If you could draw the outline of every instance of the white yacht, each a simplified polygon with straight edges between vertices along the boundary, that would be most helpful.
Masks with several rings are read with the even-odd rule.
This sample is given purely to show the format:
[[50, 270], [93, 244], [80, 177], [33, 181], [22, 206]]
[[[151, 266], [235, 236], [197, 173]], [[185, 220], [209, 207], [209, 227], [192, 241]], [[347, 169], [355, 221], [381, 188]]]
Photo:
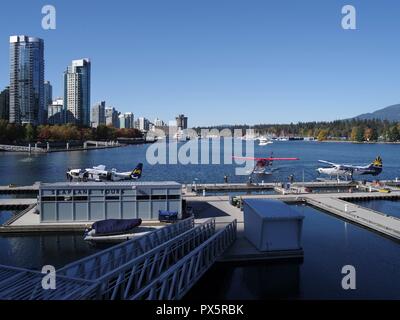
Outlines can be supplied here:
[[264, 137], [261, 137], [259, 140], [259, 146], [266, 146], [270, 144], [273, 144], [273, 142], [268, 139]]

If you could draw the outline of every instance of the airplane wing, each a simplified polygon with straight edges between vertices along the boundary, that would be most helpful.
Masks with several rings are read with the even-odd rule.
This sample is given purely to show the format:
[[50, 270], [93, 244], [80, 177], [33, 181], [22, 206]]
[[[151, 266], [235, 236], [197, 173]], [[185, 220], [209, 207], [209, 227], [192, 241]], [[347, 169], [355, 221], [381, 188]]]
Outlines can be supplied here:
[[269, 157], [263, 158], [245, 157], [240, 157], [234, 156], [233, 159], [244, 160], [250, 160], [257, 161], [261, 160], [272, 161], [292, 161], [301, 160], [298, 158], [279, 158]]
[[98, 166], [94, 166], [93, 169], [103, 171], [105, 171], [106, 167], [105, 165], [100, 165]]
[[327, 161], [323, 160], [319, 160], [318, 162], [330, 165], [336, 167], [342, 166], [341, 165]]

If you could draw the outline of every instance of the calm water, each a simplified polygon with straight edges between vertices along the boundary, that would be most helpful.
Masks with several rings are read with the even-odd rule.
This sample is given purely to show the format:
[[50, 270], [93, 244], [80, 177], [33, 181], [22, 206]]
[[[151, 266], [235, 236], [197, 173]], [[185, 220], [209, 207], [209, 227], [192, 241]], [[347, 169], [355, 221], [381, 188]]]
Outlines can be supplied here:
[[384, 213], [388, 215], [400, 218], [400, 201], [392, 200], [373, 200], [369, 201], [355, 201], [354, 203], [363, 207], [364, 207]]
[[[225, 175], [229, 175], [229, 182], [248, 182], [248, 176], [235, 176], [235, 166], [230, 164], [224, 165], [149, 165], [146, 160], [146, 151], [149, 145], [140, 145], [113, 149], [63, 153], [55, 153], [31, 156], [23, 154], [0, 153], [0, 185], [11, 184], [30, 184], [36, 181], [43, 181], [52, 182], [65, 180], [65, 173], [67, 168], [86, 168], [101, 164], [123, 171], [132, 170], [138, 162], [144, 162], [144, 173], [143, 180], [173, 180], [183, 183], [192, 183], [196, 178], [199, 183], [222, 183]], [[292, 142], [277, 142], [266, 147], [255, 146], [255, 157], [269, 157], [273, 151], [274, 157], [299, 157], [301, 161], [274, 163], [276, 170], [272, 176], [263, 176], [258, 180], [273, 181], [286, 181], [290, 174], [294, 174], [296, 180], [303, 180], [303, 171], [305, 180], [314, 180], [317, 176], [316, 170], [320, 165], [317, 160], [323, 159], [341, 163], [364, 164], [372, 162], [377, 155], [381, 155], [384, 162], [384, 170], [380, 177], [382, 179], [391, 179], [400, 176], [400, 168], [398, 164], [398, 155], [400, 151], [400, 145], [378, 144], [373, 145], [344, 143]]]
[[[266, 299], [270, 298], [311, 299], [400, 299], [400, 245], [375, 233], [343, 221], [312, 208], [300, 205], [295, 206], [305, 217], [303, 229], [303, 238], [304, 258], [303, 262], [288, 263], [260, 263], [256, 265], [245, 265], [237, 266], [230, 264], [222, 264], [218, 265], [205, 275], [186, 298], [193, 299], [206, 297], [210, 299]], [[356, 269], [356, 278], [357, 290], [351, 291], [342, 290], [341, 283], [342, 279], [341, 268], [346, 265], [353, 265]], [[213, 283], [211, 291], [209, 283]]]
[[[301, 210], [306, 217], [303, 237], [305, 256], [303, 263], [273, 265], [269, 264], [241, 267], [230, 267], [226, 265], [214, 268], [191, 294], [193, 298], [206, 289], [207, 297], [256, 299], [275, 298], [400, 298], [400, 245], [364, 229], [352, 225], [308, 207], [298, 206], [296, 210]], [[66, 168], [83, 168], [101, 164], [124, 171], [134, 168], [138, 162], [144, 162], [144, 173], [143, 180], [175, 180], [182, 183], [192, 183], [195, 179], [200, 183], [222, 183], [224, 175], [229, 175], [229, 182], [248, 182], [248, 176], [234, 176], [235, 166], [231, 165], [149, 165], [146, 161], [146, 151], [148, 147], [143, 145], [114, 149], [83, 152], [57, 153], [30, 156], [22, 154], [0, 153], [0, 186], [12, 183], [24, 185], [39, 181], [49, 182], [64, 181]], [[278, 142], [266, 147], [256, 147], [256, 157], [270, 156], [272, 151], [276, 157], [299, 157], [301, 161], [281, 163], [274, 165], [277, 169], [272, 176], [259, 178], [265, 181], [285, 181], [290, 174], [294, 174], [297, 180], [302, 180], [304, 170], [305, 181], [315, 179], [319, 159], [356, 164], [370, 163], [377, 155], [382, 155], [384, 162], [384, 170], [381, 179], [392, 179], [400, 175], [398, 164], [399, 145], [369, 145], [338, 143], [296, 142]], [[60, 267], [71, 261], [91, 254], [100, 250], [84, 242], [81, 234], [47, 234], [26, 236], [14, 235], [0, 237], [0, 264], [40, 269], [45, 263]], [[357, 290], [353, 292], [344, 292], [340, 286], [342, 265], [351, 264], [357, 268]], [[12, 213], [8, 212], [0, 212], [0, 223], [6, 221]], [[384, 212], [391, 204], [383, 204], [380, 210]], [[211, 281], [216, 284], [211, 292], [208, 286]]]
[[[102, 248], [95, 247], [84, 241], [81, 233], [69, 234], [62, 233], [60, 234], [40, 234], [18, 235], [0, 235], [0, 264], [39, 270], [45, 265], [52, 265], [58, 268], [63, 266], [70, 262], [85, 257], [98, 251]], [[0, 211], [0, 225], [10, 219], [15, 212], [11, 211]]]
[[0, 264], [27, 268], [31, 269], [40, 270], [45, 265], [52, 265], [58, 268], [63, 266], [71, 262], [99, 251], [101, 249], [92, 246], [83, 240], [82, 234], [62, 234], [56, 234], [14, 235], [0, 236]]

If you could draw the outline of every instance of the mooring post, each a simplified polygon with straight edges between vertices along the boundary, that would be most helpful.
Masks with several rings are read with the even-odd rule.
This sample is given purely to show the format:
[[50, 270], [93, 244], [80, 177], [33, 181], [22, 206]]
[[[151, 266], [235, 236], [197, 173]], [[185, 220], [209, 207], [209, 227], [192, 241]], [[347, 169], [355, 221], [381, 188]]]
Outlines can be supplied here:
[[347, 214], [348, 210], [348, 204], [345, 204], [345, 209], [344, 210]]

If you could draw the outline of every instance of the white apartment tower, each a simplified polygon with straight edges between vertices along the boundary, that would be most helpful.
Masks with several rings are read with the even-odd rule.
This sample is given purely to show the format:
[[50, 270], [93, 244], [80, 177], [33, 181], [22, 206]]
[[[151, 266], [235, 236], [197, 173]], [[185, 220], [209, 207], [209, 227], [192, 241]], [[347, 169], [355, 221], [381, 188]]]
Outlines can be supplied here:
[[73, 60], [72, 63], [65, 72], [64, 77], [64, 86], [65, 90], [64, 95], [64, 100], [66, 115], [66, 122], [86, 126], [90, 126], [90, 100], [91, 64], [89, 59]]

